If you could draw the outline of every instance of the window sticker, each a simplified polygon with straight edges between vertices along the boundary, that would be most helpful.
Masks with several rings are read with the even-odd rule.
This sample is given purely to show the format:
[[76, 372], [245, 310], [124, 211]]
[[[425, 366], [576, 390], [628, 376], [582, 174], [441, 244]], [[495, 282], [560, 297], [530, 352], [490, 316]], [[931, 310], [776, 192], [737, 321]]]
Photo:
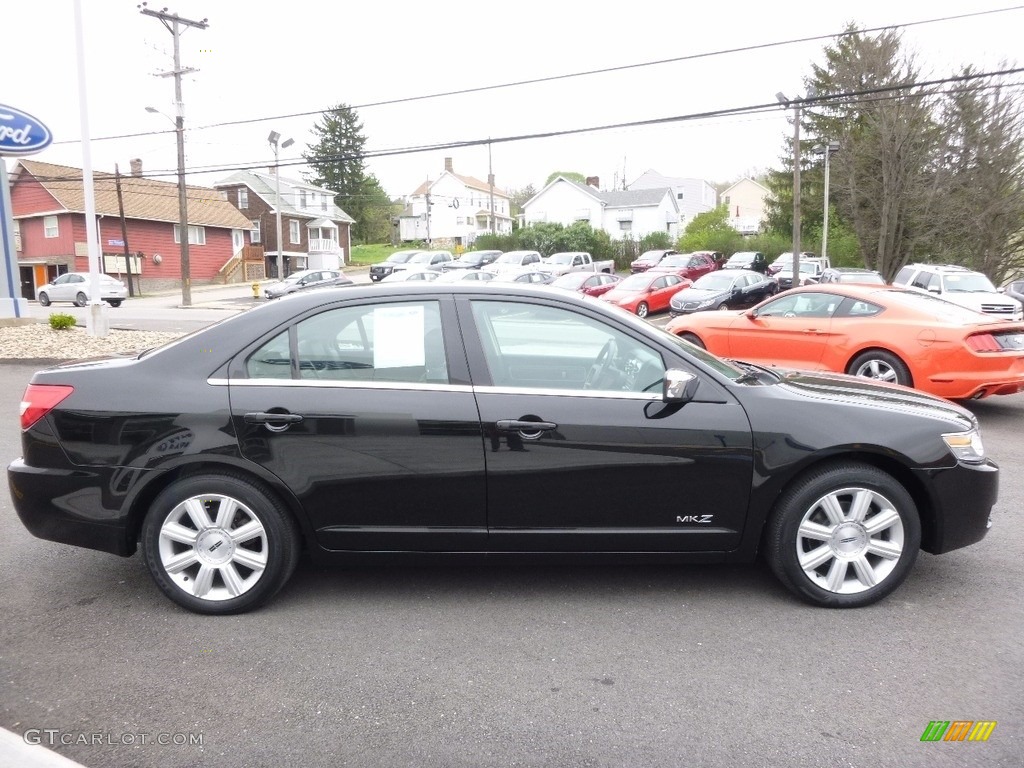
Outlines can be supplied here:
[[381, 307], [373, 310], [374, 368], [392, 368], [425, 365], [424, 342], [425, 314], [423, 305]]

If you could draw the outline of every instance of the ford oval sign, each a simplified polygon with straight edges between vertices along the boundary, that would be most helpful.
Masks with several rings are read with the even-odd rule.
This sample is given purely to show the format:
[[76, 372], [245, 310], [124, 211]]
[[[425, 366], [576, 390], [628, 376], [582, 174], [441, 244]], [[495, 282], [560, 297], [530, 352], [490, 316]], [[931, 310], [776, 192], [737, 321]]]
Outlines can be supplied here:
[[27, 155], [36, 153], [47, 147], [53, 141], [50, 131], [41, 121], [26, 113], [8, 106], [0, 104], [0, 155]]

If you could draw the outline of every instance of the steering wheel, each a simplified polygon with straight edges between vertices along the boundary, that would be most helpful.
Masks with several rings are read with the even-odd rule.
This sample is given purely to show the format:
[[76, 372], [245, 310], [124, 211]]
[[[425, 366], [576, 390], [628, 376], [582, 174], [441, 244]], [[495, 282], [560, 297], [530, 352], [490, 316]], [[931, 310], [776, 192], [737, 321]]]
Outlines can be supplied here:
[[603, 346], [586, 377], [583, 388], [588, 389], [595, 385], [603, 376], [617, 356], [618, 352], [617, 344], [614, 338], [609, 338]]

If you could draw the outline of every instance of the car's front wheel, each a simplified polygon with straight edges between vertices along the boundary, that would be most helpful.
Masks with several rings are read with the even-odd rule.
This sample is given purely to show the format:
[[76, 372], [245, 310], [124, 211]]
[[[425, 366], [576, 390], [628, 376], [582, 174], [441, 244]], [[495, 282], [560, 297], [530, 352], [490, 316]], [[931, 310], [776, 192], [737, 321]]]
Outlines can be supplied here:
[[49, 297], [46, 292], [41, 292], [38, 296], [38, 300], [41, 306], [46, 307], [51, 306], [51, 301]]
[[175, 482], [158, 495], [146, 516], [141, 533], [143, 557], [157, 585], [171, 600], [192, 611], [207, 614], [231, 614], [252, 609], [269, 599], [285, 584], [295, 568], [299, 552], [299, 534], [295, 523], [280, 501], [265, 487], [242, 477], [226, 474], [194, 475]]
[[766, 529], [765, 553], [772, 570], [784, 585], [811, 604], [829, 607], [859, 607], [869, 605], [888, 595], [902, 583], [916, 560], [921, 538], [920, 518], [915, 504], [907, 490], [890, 475], [872, 466], [850, 462], [815, 469], [795, 482], [779, 499]]

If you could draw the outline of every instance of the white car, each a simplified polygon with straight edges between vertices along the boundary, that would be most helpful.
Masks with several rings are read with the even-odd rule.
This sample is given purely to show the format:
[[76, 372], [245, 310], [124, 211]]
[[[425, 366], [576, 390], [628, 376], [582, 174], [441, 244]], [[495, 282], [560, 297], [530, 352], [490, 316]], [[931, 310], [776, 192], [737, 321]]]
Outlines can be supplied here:
[[[47, 307], [53, 302], [70, 302], [79, 307], [84, 307], [90, 300], [91, 279], [89, 273], [69, 272], [61, 275], [51, 282], [37, 289], [36, 297], [41, 306]], [[128, 289], [124, 283], [105, 274], [99, 274], [100, 299], [117, 308], [128, 296]]]
[[1024, 311], [1020, 302], [998, 291], [988, 277], [982, 273], [956, 265], [911, 264], [903, 267], [892, 281], [893, 285], [931, 294], [975, 311], [1013, 321], [1024, 320]]
[[496, 274], [521, 270], [527, 268], [537, 269], [542, 264], [542, 257], [538, 251], [510, 251], [504, 253], [493, 262], [483, 267], [482, 270]]
[[486, 282], [495, 278], [495, 274], [475, 269], [458, 269], [460, 270], [444, 272], [437, 278], [437, 282], [450, 283], [468, 281]]

